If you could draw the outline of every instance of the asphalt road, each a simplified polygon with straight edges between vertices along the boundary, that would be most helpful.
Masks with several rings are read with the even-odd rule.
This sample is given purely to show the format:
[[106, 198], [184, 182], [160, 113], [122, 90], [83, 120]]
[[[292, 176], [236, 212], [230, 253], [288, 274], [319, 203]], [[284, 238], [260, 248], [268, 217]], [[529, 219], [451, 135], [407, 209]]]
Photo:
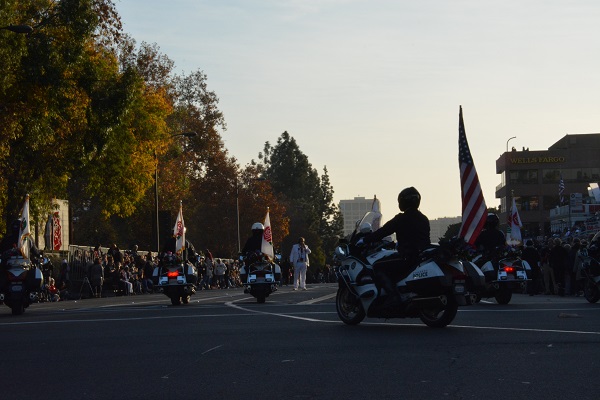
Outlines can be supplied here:
[[335, 284], [312, 285], [308, 291], [293, 291], [286, 286], [260, 304], [239, 289], [201, 291], [193, 296], [191, 304], [171, 307], [169, 298], [159, 294], [34, 304], [21, 316], [12, 316], [6, 306], [0, 307], [0, 336], [3, 352], [0, 362], [0, 399], [50, 398], [67, 399], [554, 399], [597, 399], [596, 378], [600, 353], [600, 305], [587, 303], [583, 298], [571, 297], [515, 295], [511, 303], [504, 306], [485, 300], [474, 306], [461, 308], [453, 324], [443, 329], [428, 328], [417, 319], [387, 320], [367, 319], [358, 326], [346, 326], [338, 320], [335, 309]]

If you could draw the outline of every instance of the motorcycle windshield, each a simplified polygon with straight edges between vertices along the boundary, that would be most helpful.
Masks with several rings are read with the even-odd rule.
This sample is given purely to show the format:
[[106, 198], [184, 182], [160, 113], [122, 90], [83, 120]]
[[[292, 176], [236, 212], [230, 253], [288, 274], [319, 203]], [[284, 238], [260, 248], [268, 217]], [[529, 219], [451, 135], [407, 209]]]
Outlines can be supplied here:
[[380, 227], [381, 223], [382, 214], [380, 212], [372, 211], [368, 211], [359, 222], [357, 222], [356, 228], [352, 235], [354, 237], [359, 234], [365, 234], [376, 231]]

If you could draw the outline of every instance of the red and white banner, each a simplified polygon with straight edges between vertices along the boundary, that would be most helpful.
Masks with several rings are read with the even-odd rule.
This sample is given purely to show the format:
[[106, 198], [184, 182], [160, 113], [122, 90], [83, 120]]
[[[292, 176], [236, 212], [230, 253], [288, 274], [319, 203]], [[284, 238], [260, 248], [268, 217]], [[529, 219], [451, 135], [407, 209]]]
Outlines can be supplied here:
[[54, 251], [59, 251], [62, 247], [62, 232], [60, 220], [59, 216], [59, 212], [54, 212], [52, 219], [52, 247]]

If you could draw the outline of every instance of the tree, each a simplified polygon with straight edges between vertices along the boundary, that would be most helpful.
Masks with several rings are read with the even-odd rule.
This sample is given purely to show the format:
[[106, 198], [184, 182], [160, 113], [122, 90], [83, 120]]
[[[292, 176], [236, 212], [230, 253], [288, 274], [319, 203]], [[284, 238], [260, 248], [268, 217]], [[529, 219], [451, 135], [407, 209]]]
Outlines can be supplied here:
[[70, 181], [79, 183], [92, 197], [100, 195], [93, 184], [84, 183], [85, 169], [98, 164], [105, 144], [110, 143], [112, 132], [119, 132], [119, 119], [124, 113], [127, 99], [131, 88], [136, 83], [135, 77], [126, 74], [122, 80], [112, 54], [98, 39], [101, 35], [104, 43], [119, 39], [120, 21], [112, 2], [107, 0], [66, 0], [60, 1], [39, 0], [26, 3], [11, 2], [12, 10], [19, 22], [33, 25], [34, 29], [14, 52], [19, 58], [12, 57], [7, 84], [0, 83], [1, 102], [10, 112], [0, 114], [1, 141], [0, 146], [0, 184], [7, 194], [2, 204], [4, 221], [13, 219], [25, 193], [31, 193], [32, 216], [45, 215], [53, 197], [65, 197]]
[[341, 216], [333, 202], [333, 190], [325, 167], [323, 177], [319, 177], [317, 172], [310, 163], [307, 156], [302, 152], [294, 138], [286, 131], [277, 139], [276, 145], [272, 146], [267, 142], [264, 148], [264, 153], [259, 157], [262, 159], [265, 178], [270, 182], [276, 195], [285, 204], [290, 220], [290, 235], [283, 240], [282, 250], [289, 253], [293, 244], [297, 242], [298, 236], [303, 236], [310, 245], [312, 252], [311, 258], [315, 265], [324, 265], [327, 254], [331, 252], [333, 243], [337, 241], [337, 235], [341, 233]]

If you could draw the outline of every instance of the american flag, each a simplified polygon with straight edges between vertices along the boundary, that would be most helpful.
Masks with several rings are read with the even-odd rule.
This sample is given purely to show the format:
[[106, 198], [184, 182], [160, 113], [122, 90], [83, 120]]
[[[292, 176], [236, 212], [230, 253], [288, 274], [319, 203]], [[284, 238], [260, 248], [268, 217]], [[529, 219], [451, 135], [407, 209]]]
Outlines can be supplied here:
[[486, 206], [481, 187], [468, 144], [465, 130], [462, 112], [462, 106], [459, 110], [459, 159], [461, 186], [462, 206], [462, 224], [458, 236], [462, 238], [472, 246], [483, 228], [487, 217]]
[[559, 199], [560, 205], [562, 205], [564, 201], [564, 191], [565, 187], [562, 175], [561, 173], [560, 177], [559, 186]]

